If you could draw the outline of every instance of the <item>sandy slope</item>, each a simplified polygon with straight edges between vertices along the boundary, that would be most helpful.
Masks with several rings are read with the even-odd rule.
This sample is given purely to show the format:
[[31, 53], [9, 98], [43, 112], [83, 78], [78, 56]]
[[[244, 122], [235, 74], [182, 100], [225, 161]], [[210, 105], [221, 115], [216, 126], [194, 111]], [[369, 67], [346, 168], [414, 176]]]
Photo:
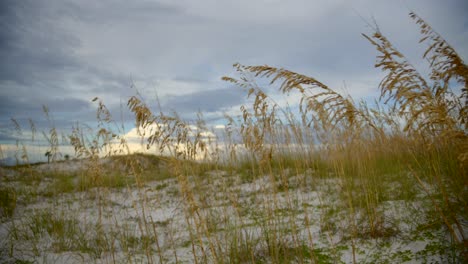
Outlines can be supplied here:
[[[196, 254], [199, 258], [204, 254], [214, 257], [209, 246], [210, 242], [218, 245], [221, 253], [227, 255], [234, 236], [243, 234], [256, 244], [252, 247], [257, 259], [269, 260], [265, 242], [265, 226], [269, 224], [271, 234], [277, 232], [283, 242], [292, 247], [297, 239], [301, 240], [319, 256], [324, 263], [353, 263], [353, 258], [359, 263], [375, 263], [379, 262], [398, 263], [446, 262], [450, 260], [442, 242], [448, 239], [445, 228], [429, 230], [427, 234], [417, 231], [420, 227], [419, 222], [424, 221], [427, 200], [404, 201], [396, 199], [384, 202], [380, 207], [383, 217], [382, 229], [394, 233], [375, 238], [365, 236], [349, 239], [349, 223], [346, 208], [339, 200], [342, 185], [337, 178], [315, 178], [313, 171], [307, 171], [303, 174], [289, 177], [287, 188], [276, 189], [269, 175], [247, 182], [239, 175], [220, 171], [211, 171], [201, 177], [191, 176], [184, 178], [148, 182], [138, 188], [134, 185], [123, 188], [95, 188], [82, 192], [65, 193], [54, 196], [27, 194], [25, 190], [46, 190], [54, 186], [54, 180], [45, 178], [31, 186], [23, 186], [22, 177], [27, 177], [19, 171], [0, 168], [1, 185], [17, 189], [18, 205], [12, 218], [4, 219], [0, 226], [0, 263], [12, 263], [16, 260], [26, 260], [41, 263], [110, 263], [145, 262], [192, 263]], [[49, 172], [79, 172], [91, 165], [86, 161], [71, 161], [53, 164], [42, 164], [35, 167], [34, 174]], [[48, 230], [48, 223], [68, 223], [70, 229], [61, 233], [53, 228]], [[119, 168], [111, 159], [102, 159], [99, 165]], [[188, 199], [184, 188], [189, 188], [193, 196]], [[363, 235], [366, 228], [363, 220]], [[267, 218], [269, 212], [275, 214]]]

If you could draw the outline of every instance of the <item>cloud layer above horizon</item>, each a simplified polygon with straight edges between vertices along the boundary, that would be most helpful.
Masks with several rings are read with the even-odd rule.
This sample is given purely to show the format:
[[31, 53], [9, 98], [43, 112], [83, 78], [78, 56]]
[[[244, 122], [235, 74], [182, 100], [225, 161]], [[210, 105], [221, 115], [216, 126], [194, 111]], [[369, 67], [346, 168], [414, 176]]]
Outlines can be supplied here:
[[419, 29], [407, 15], [413, 10], [426, 20], [453, 45], [464, 59], [468, 59], [468, 4], [464, 1], [375, 1], [371, 0], [349, 1], [310, 1], [248, 0], [230, 1], [210, 0], [196, 1], [148, 0], [144, 1], [32, 0], [4, 0], [0, 5], [0, 57], [0, 141], [11, 140], [12, 126], [10, 118], [16, 118], [21, 124], [30, 118], [46, 127], [41, 105], [47, 105], [58, 128], [69, 129], [74, 122], [94, 122], [96, 107], [90, 100], [97, 96], [117, 115], [129, 96], [134, 95], [137, 91], [155, 105], [157, 98], [164, 109], [178, 112], [183, 118], [192, 118], [197, 111], [201, 111], [215, 124], [226, 112], [235, 111], [245, 100], [245, 93], [220, 80], [222, 76], [235, 74], [231, 64], [238, 62], [247, 65], [268, 65], [285, 68], [311, 76], [338, 89], [343, 89], [345, 81], [347, 92], [358, 98], [375, 95], [382, 75], [374, 66], [376, 51], [360, 34], [373, 32], [367, 23], [377, 22], [381, 31], [417, 65], [422, 54], [418, 47]]

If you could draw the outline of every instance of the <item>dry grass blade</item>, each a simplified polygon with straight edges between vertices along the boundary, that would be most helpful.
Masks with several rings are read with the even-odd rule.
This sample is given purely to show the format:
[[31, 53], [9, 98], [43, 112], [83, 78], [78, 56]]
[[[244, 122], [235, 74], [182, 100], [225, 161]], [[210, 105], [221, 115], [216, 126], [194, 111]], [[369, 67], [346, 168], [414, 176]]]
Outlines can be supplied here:
[[[381, 99], [386, 98], [385, 103], [393, 101], [393, 109], [398, 109], [399, 114], [403, 116], [409, 113], [418, 113], [410, 117], [413, 121], [417, 121], [421, 112], [417, 112], [426, 104], [433, 101], [432, 94], [429, 86], [426, 81], [406, 59], [403, 54], [396, 50], [386, 37], [377, 31], [370, 37], [364, 34], [362, 35], [371, 42], [381, 54], [378, 58], [378, 61], [375, 66], [387, 72], [387, 76], [380, 82], [381, 95]], [[413, 122], [409, 122], [405, 130], [410, 129]]]
[[[386, 103], [393, 102], [393, 109], [398, 112], [400, 116], [404, 118], [406, 122], [405, 131], [424, 134], [433, 136], [438, 135], [445, 131], [452, 131], [457, 130], [457, 120], [453, 116], [453, 110], [456, 105], [460, 105], [457, 99], [453, 96], [448, 96], [448, 82], [442, 85], [434, 80], [431, 81], [432, 87], [407, 60], [404, 55], [394, 48], [387, 38], [377, 31], [370, 37], [364, 34], [362, 35], [372, 43], [381, 54], [375, 66], [388, 73], [379, 85], [381, 90], [381, 98], [384, 98]], [[438, 69], [431, 64], [433, 73], [432, 77], [441, 76]]]
[[[213, 119], [205, 122], [201, 113], [193, 120], [185, 121], [175, 112], [164, 113], [158, 100], [158, 110], [145, 102], [145, 97], [138, 93], [128, 99], [127, 105], [135, 119], [135, 128], [126, 131], [123, 126], [116, 125], [109, 110], [97, 96], [94, 100], [97, 110], [92, 126], [76, 123], [64, 144], [59, 145], [60, 129], [56, 129], [46, 107], [44, 107], [49, 126], [40, 127], [49, 146], [34, 145], [43, 159], [44, 150], [50, 155], [68, 144], [74, 147], [76, 159], [65, 156], [53, 164], [34, 164], [0, 168], [0, 230], [9, 232], [5, 242], [0, 244], [0, 263], [28, 262], [133, 263], [173, 262], [178, 263], [399, 263], [411, 261], [467, 263], [466, 245], [467, 193], [468, 146], [463, 101], [466, 96], [466, 84], [460, 97], [450, 90], [455, 80], [466, 83], [466, 67], [452, 48], [418, 17], [412, 14], [424, 35], [422, 41], [431, 42], [424, 56], [430, 65], [429, 78], [421, 76], [402, 54], [376, 28], [376, 33], [366, 37], [379, 51], [376, 65], [387, 74], [380, 84], [381, 99], [374, 102], [358, 101], [331, 88], [314, 78], [281, 68], [235, 64], [238, 78], [223, 77], [224, 81], [243, 88], [249, 102], [241, 106], [239, 116], [225, 116], [224, 126]], [[0, 159], [4, 150], [14, 153], [17, 162], [29, 164], [27, 148], [34, 141], [35, 125], [29, 119], [32, 136], [20, 126], [26, 121], [12, 119], [16, 150], [0, 144]], [[280, 104], [275, 101], [279, 93], [285, 100]], [[279, 91], [271, 95], [268, 86]]]
[[[240, 80], [229, 77], [223, 77], [223, 80], [233, 83], [244, 88], [249, 88], [249, 97], [252, 93], [256, 93], [256, 99], [254, 105], [254, 109], [259, 109], [260, 103], [264, 101], [266, 95], [255, 87], [246, 73], [252, 73], [255, 77], [266, 78], [271, 78], [270, 85], [281, 82], [279, 89], [282, 93], [286, 94], [297, 90], [301, 95], [301, 99], [299, 105], [303, 118], [304, 123], [309, 126], [313, 123], [320, 122], [322, 126], [329, 127], [330, 130], [337, 128], [342, 128], [346, 130], [350, 128], [355, 129], [360, 126], [358, 119], [364, 121], [375, 130], [380, 131], [368, 116], [367, 116], [359, 109], [355, 105], [351, 98], [343, 96], [316, 79], [291, 71], [266, 65], [262, 66], [245, 66], [237, 63], [233, 65], [241, 75]], [[312, 121], [306, 121], [308, 113], [312, 113]]]
[[423, 57], [428, 59], [431, 67], [431, 79], [440, 83], [436, 85], [434, 93], [441, 96], [445, 94], [449, 93], [452, 98], [456, 96], [448, 89], [450, 80], [454, 79], [463, 85], [462, 92], [459, 98], [465, 102], [462, 106], [459, 101], [452, 101], [452, 108], [458, 108], [458, 116], [460, 124], [466, 129], [468, 128], [468, 67], [454, 49], [429, 25], [420, 17], [416, 14], [412, 12], [410, 16], [420, 27], [422, 36], [420, 42], [428, 42], [429, 46], [425, 52]]

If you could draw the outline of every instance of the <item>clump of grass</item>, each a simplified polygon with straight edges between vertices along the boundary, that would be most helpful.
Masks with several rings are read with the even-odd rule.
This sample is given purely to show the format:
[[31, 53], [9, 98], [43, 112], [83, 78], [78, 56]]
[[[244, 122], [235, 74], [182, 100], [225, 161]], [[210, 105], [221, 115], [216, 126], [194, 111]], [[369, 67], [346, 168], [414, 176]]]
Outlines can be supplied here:
[[[224, 263], [226, 255], [230, 262], [277, 263], [299, 262], [330, 263], [339, 262], [341, 250], [351, 250], [353, 263], [357, 263], [361, 254], [360, 243], [366, 239], [387, 242], [403, 234], [398, 217], [387, 210], [388, 202], [403, 201], [413, 206], [413, 211], [422, 211], [417, 220], [435, 230], [447, 229], [453, 241], [442, 247], [453, 249], [453, 260], [466, 260], [467, 238], [463, 237], [463, 219], [467, 219], [467, 187], [466, 175], [468, 156], [468, 70], [463, 61], [448, 43], [417, 15], [411, 13], [410, 17], [421, 27], [422, 41], [429, 44], [422, 58], [428, 60], [431, 71], [428, 78], [423, 77], [375, 26], [373, 34], [363, 36], [380, 52], [375, 66], [383, 70], [386, 75], [379, 87], [382, 98], [372, 107], [339, 92], [314, 78], [278, 67], [233, 65], [241, 77], [223, 79], [247, 90], [251, 105], [242, 106], [239, 121], [228, 116], [224, 146], [219, 146], [201, 116], [193, 122], [184, 121], [175, 113], [153, 112], [140, 95], [131, 96], [127, 104], [135, 119], [135, 124], [148, 149], [153, 150], [157, 155], [131, 154], [122, 129], [117, 125], [106, 106], [97, 97], [97, 131], [76, 124], [68, 138], [78, 157], [86, 161], [84, 170], [72, 175], [55, 172], [47, 174], [32, 174], [34, 166], [17, 167], [34, 177], [27, 178], [31, 186], [45, 179], [52, 179], [50, 192], [41, 193], [46, 196], [58, 196], [76, 191], [91, 192], [98, 212], [97, 223], [88, 228], [97, 230], [97, 235], [87, 239], [87, 233], [77, 223], [50, 213], [37, 213], [21, 224], [23, 229], [13, 228], [11, 234], [13, 240], [23, 239], [37, 241], [44, 236], [53, 237], [55, 251], [78, 250], [98, 258], [105, 252], [114, 253], [120, 247], [131, 261], [131, 255], [143, 252], [148, 262], [153, 262], [154, 254], [161, 263], [166, 259], [159, 238], [162, 229], [174, 258], [178, 263], [176, 232], [185, 235], [183, 243], [190, 251], [193, 263]], [[114, 221], [112, 232], [105, 232], [107, 198], [110, 188], [134, 188], [137, 201], [131, 209], [137, 223], [137, 232], [125, 230], [125, 225]], [[148, 199], [147, 193], [153, 191], [167, 194], [178, 201], [182, 221], [180, 230], [172, 230], [167, 220], [152, 222], [150, 209], [157, 208], [159, 200]], [[296, 94], [300, 98], [297, 109], [285, 108], [276, 103], [255, 80], [266, 80], [284, 94]], [[51, 162], [55, 163], [58, 152], [58, 133], [44, 107], [51, 128], [44, 135], [50, 145]], [[2, 213], [9, 217], [13, 214], [16, 195], [6, 190], [0, 198]], [[416, 253], [403, 250], [391, 255], [387, 259], [407, 260], [415, 256], [424, 258], [425, 252]], [[165, 180], [173, 178], [177, 186], [169, 186], [168, 182], [157, 184], [150, 190], [146, 188], [147, 182]], [[460, 95], [450, 89], [453, 80], [463, 85]], [[427, 247], [427, 254], [443, 254], [436, 245]], [[310, 204], [309, 195], [318, 195], [319, 205]], [[315, 221], [319, 227], [316, 232], [310, 228]], [[33, 250], [37, 255], [40, 248], [34, 242]], [[235, 181], [242, 186], [236, 189], [232, 186]], [[212, 173], [220, 170], [228, 171], [222, 174]], [[428, 231], [416, 228], [415, 233]], [[29, 160], [24, 152], [21, 159]], [[410, 216], [408, 222], [417, 216]]]
[[0, 219], [12, 217], [16, 208], [17, 202], [17, 195], [15, 189], [14, 189], [10, 187], [1, 187], [0, 190]]
[[[11, 246], [10, 255], [12, 256], [26, 254], [30, 251], [37, 257], [46, 252], [62, 253], [65, 252], [78, 252], [91, 255], [95, 259], [101, 258], [101, 252], [110, 252], [111, 240], [102, 230], [99, 226], [89, 224], [84, 227], [78, 219], [70, 217], [54, 212], [42, 210], [38, 210], [29, 215], [29, 219], [18, 220], [14, 221], [9, 230], [9, 234]], [[17, 261], [26, 260], [23, 258]]]
[[[292, 164], [287, 159], [279, 160], [274, 158], [285, 146], [293, 146], [297, 143], [320, 144], [328, 146], [326, 150], [320, 150], [320, 154], [326, 156], [326, 166], [344, 182], [344, 200], [349, 210], [350, 230], [358, 230], [357, 218], [362, 218], [361, 207], [366, 213], [368, 230], [364, 233], [371, 237], [392, 236], [397, 232], [382, 225], [382, 216], [378, 213], [380, 205], [389, 196], [381, 178], [391, 174], [400, 176], [394, 179], [402, 182], [401, 186], [404, 191], [396, 190], [407, 194], [419, 189], [429, 195], [435, 210], [439, 215], [439, 219], [448, 229], [457, 244], [467, 244], [466, 238], [458, 239], [456, 233], [463, 233], [458, 217], [467, 218], [466, 197], [467, 142], [468, 68], [453, 48], [422, 19], [412, 12], [411, 16], [421, 28], [422, 37], [421, 42], [428, 42], [429, 46], [422, 57], [428, 60], [430, 69], [429, 79], [425, 79], [376, 27], [373, 35], [363, 35], [380, 53], [375, 66], [382, 69], [387, 75], [380, 84], [381, 100], [390, 107], [371, 109], [364, 102], [356, 103], [348, 96], [344, 96], [314, 78], [280, 68], [268, 66], [248, 66], [233, 64], [241, 77], [237, 79], [229, 77], [223, 79], [248, 90], [248, 95], [253, 97], [252, 110], [242, 106], [243, 116], [240, 132], [253, 164], [259, 164], [259, 173], [272, 173], [279, 164]], [[270, 79], [270, 85], [278, 85], [278, 89], [285, 94], [296, 92], [300, 95], [299, 112], [300, 120], [294, 120], [294, 114], [282, 108], [263, 91], [253, 79]], [[459, 96], [450, 89], [453, 80], [464, 86]], [[294, 164], [292, 168], [311, 167], [302, 165], [313, 158], [306, 158]], [[432, 186], [430, 191], [426, 186], [426, 182]], [[313, 129], [313, 136], [306, 132]], [[435, 190], [438, 197], [433, 196]], [[282, 124], [286, 119], [287, 125]]]

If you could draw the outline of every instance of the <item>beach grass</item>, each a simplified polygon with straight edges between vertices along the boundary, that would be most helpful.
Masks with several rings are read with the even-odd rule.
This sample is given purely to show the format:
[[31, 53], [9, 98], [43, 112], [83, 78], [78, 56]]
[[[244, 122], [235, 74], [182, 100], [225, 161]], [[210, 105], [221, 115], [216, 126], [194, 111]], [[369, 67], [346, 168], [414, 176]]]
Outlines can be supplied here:
[[[184, 121], [176, 114], [154, 113], [140, 95], [129, 97], [128, 106], [140, 131], [150, 131], [144, 135], [144, 145], [156, 154], [131, 153], [110, 112], [98, 97], [93, 100], [97, 105], [97, 129], [91, 134], [78, 125], [67, 136], [76, 153], [76, 159], [60, 161], [58, 137], [55, 127], [44, 134], [50, 145], [47, 155], [48, 163], [20, 165], [2, 168], [2, 185], [0, 194], [1, 230], [5, 236], [0, 245], [1, 261], [60, 263], [124, 263], [402, 263], [406, 261], [460, 263], [468, 260], [467, 218], [468, 176], [468, 68], [453, 48], [421, 18], [412, 12], [410, 16], [420, 27], [425, 59], [430, 69], [429, 77], [421, 75], [376, 26], [374, 33], [363, 37], [378, 51], [376, 65], [386, 74], [379, 87], [381, 97], [377, 103], [357, 102], [314, 78], [278, 67], [233, 65], [238, 75], [222, 79], [245, 90], [251, 104], [242, 105], [239, 118], [226, 116], [226, 127], [221, 136], [214, 134], [202, 118], [192, 122]], [[280, 105], [257, 83], [264, 83], [300, 100], [294, 110]], [[452, 90], [454, 81], [463, 88], [459, 91]], [[28, 161], [27, 152], [21, 158]]]

